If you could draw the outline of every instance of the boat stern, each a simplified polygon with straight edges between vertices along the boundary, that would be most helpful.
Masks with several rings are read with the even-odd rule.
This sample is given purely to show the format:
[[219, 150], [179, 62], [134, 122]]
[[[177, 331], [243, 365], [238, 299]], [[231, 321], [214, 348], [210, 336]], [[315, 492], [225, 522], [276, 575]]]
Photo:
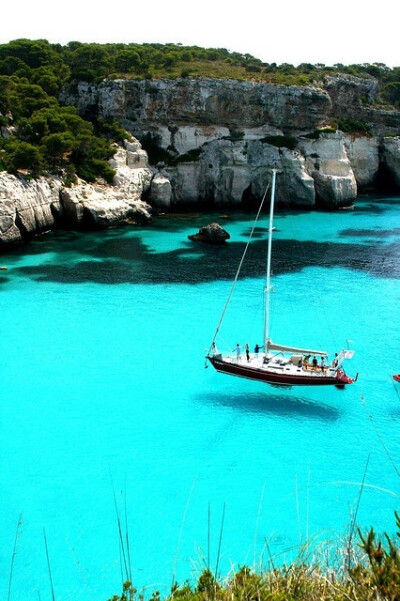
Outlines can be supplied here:
[[336, 376], [337, 382], [337, 386], [339, 387], [343, 387], [346, 385], [352, 384], [356, 382], [358, 378], [358, 372], [355, 378], [352, 378], [347, 375], [343, 370], [338, 370]]

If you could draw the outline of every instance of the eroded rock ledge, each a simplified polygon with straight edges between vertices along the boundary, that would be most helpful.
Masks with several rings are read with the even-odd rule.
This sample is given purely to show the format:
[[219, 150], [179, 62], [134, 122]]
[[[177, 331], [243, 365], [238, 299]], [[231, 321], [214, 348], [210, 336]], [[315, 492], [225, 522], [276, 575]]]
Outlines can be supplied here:
[[147, 155], [142, 149], [138, 141], [132, 138], [122, 147], [118, 147], [110, 164], [116, 171], [113, 186], [103, 183], [89, 184], [81, 180], [70, 187], [64, 187], [58, 178], [40, 178], [36, 180], [29, 180], [0, 171], [0, 242], [4, 244], [22, 243], [32, 237], [56, 226], [75, 228], [106, 228], [126, 223], [143, 223], [151, 220], [151, 206], [142, 200], [142, 196], [150, 187], [152, 173], [148, 166]]

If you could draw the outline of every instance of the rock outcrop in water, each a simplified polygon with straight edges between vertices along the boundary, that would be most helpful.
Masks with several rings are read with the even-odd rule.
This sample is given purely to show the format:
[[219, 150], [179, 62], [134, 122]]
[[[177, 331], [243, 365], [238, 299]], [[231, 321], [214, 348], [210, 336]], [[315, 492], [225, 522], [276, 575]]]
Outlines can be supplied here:
[[[384, 179], [400, 188], [400, 111], [375, 107], [378, 91], [376, 79], [342, 76], [328, 78], [320, 87], [280, 85], [199, 78], [150, 81], [116, 80], [96, 84], [82, 83], [63, 92], [61, 102], [74, 105], [82, 112], [117, 119], [133, 137], [123, 148], [118, 148], [110, 164], [117, 171], [113, 186], [81, 182], [69, 188], [63, 187], [61, 181], [51, 178], [28, 181], [0, 172], [0, 242], [19, 242], [59, 224], [71, 227], [108, 227], [124, 222], [139, 222], [150, 219], [150, 205], [161, 208], [190, 204], [242, 205], [261, 198], [266, 188], [271, 167], [279, 170], [277, 203], [313, 209], [316, 205], [328, 209], [350, 206], [359, 192], [374, 189], [377, 181]], [[351, 122], [366, 127], [364, 133], [344, 133], [337, 125]]]
[[201, 227], [199, 231], [195, 234], [187, 236], [190, 240], [200, 242], [211, 244], [223, 244], [226, 240], [230, 239], [230, 234], [217, 223], [212, 223], [205, 226]]

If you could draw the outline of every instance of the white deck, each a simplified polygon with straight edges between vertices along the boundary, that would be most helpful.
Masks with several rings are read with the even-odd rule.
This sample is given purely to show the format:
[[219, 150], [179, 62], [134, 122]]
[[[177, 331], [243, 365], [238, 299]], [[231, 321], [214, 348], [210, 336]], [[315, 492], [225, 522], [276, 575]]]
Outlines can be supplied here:
[[334, 378], [336, 373], [336, 369], [330, 366], [326, 366], [323, 372], [319, 366], [314, 369], [310, 363], [306, 370], [305, 367], [296, 365], [291, 362], [290, 357], [278, 356], [269, 357], [268, 362], [265, 362], [265, 354], [259, 353], [258, 358], [254, 353], [250, 353], [250, 360], [248, 361], [244, 352], [240, 357], [222, 355], [223, 362], [238, 365], [246, 366], [268, 372], [272, 372], [278, 374], [284, 374], [308, 377], [330, 377]]

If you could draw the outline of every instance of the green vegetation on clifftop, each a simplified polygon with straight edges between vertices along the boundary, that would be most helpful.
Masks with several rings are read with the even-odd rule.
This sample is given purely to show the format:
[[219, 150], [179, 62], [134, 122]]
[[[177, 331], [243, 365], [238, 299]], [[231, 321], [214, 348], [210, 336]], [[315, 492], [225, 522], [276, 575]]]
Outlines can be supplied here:
[[373, 76], [379, 80], [381, 101], [400, 107], [400, 67], [390, 69], [382, 64], [345, 66], [340, 64], [329, 67], [322, 65], [302, 64], [297, 67], [287, 64], [265, 63], [249, 54], [242, 54], [221, 48], [211, 49], [175, 44], [103, 44], [71, 42], [64, 46], [41, 40], [18, 39], [0, 46], [0, 125], [3, 129], [0, 139], [0, 169], [12, 172], [25, 169], [35, 176], [44, 172], [62, 172], [69, 181], [77, 174], [90, 182], [100, 176], [110, 182], [114, 174], [107, 162], [114, 152], [110, 142], [122, 140], [123, 134], [118, 123], [101, 120], [95, 114], [82, 118], [73, 107], [61, 107], [58, 98], [61, 89], [78, 81], [99, 82], [105, 79], [126, 78], [138, 79], [204, 77], [259, 81], [287, 85], [320, 85], [326, 76], [341, 73], [367, 78]]

